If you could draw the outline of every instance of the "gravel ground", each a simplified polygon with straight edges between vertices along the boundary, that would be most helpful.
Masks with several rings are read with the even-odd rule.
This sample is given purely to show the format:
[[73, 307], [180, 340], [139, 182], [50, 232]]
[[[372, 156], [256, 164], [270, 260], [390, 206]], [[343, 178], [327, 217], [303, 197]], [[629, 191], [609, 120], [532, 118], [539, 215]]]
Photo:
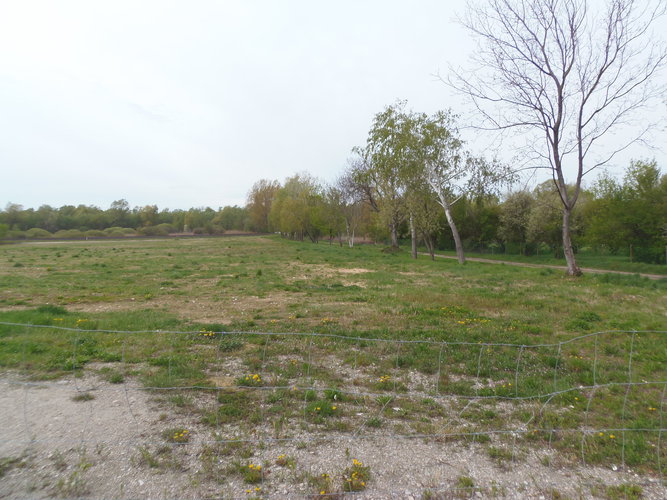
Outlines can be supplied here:
[[[140, 388], [131, 378], [120, 384], [110, 384], [91, 374], [75, 379], [30, 383], [11, 373], [0, 374], [0, 498], [302, 498], [319, 493], [309, 478], [331, 475], [335, 487], [340, 488], [343, 471], [356, 459], [370, 467], [371, 479], [366, 490], [353, 496], [360, 499], [411, 498], [607, 498], [607, 486], [630, 484], [639, 486], [646, 499], [667, 499], [667, 490], [658, 477], [640, 476], [629, 470], [614, 466], [608, 468], [558, 465], [559, 459], [549, 450], [533, 450], [516, 463], [492, 461], [482, 445], [377, 436], [351, 440], [349, 435], [326, 434], [322, 440], [304, 435], [302, 440], [260, 442], [264, 431], [258, 428], [257, 441], [248, 446], [242, 444], [208, 460], [206, 451], [213, 438], [211, 428], [202, 426], [194, 413], [179, 412]], [[266, 474], [262, 483], [248, 485], [239, 472], [230, 472], [233, 462], [263, 464]], [[185, 444], [167, 444], [163, 434], [165, 429], [187, 428], [191, 439]], [[282, 454], [293, 459], [294, 467], [276, 465], [275, 461]], [[95, 397], [86, 401], [75, 401], [73, 397], [85, 391]]]

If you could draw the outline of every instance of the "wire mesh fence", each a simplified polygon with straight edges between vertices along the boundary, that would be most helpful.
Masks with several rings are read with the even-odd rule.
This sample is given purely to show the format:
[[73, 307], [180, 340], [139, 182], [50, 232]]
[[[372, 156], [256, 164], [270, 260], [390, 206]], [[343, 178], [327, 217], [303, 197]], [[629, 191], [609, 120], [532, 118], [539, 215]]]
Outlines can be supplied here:
[[[74, 497], [102, 491], [113, 497], [146, 496], [173, 497], [289, 497], [363, 495], [372, 498], [496, 496], [500, 497], [631, 496], [638, 493], [659, 498], [665, 494], [665, 416], [667, 331], [602, 331], [552, 343], [520, 344], [384, 338], [288, 332], [159, 331], [106, 331], [83, 319], [68, 327], [59, 325], [56, 317], [51, 325], [0, 323], [6, 370], [3, 392], [6, 424], [0, 436], [1, 455], [13, 460], [6, 468], [12, 495], [32, 489]], [[52, 471], [53, 483], [42, 488], [30, 483], [38, 466]], [[110, 481], [103, 470], [114, 473]]]

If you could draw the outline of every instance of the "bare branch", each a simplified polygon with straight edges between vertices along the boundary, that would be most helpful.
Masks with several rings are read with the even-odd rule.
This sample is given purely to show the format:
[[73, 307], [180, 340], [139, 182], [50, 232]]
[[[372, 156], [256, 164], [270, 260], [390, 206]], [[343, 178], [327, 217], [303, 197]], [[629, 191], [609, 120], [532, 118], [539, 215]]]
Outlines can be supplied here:
[[[639, 111], [665, 95], [666, 87], [652, 84], [667, 64], [667, 50], [664, 41], [656, 42], [651, 31], [657, 19], [667, 12], [667, 4], [658, 0], [607, 0], [605, 13], [601, 16], [589, 9], [587, 0], [489, 0], [483, 4], [469, 5], [467, 14], [461, 21], [477, 40], [477, 49], [472, 58], [476, 68], [470, 72], [452, 69], [444, 82], [473, 104], [481, 119], [477, 127], [482, 130], [513, 131], [536, 135], [530, 148], [534, 156], [549, 167], [563, 206], [563, 241], [569, 272], [578, 273], [569, 239], [568, 217], [578, 198], [583, 177], [592, 170], [603, 166], [617, 154], [638, 141], [643, 141], [652, 124], [642, 123], [633, 136], [602, 155], [602, 160], [590, 162], [586, 159], [602, 144], [601, 139], [623, 127], [629, 128]], [[570, 165], [575, 167], [576, 174], [570, 182], [566, 175]]]

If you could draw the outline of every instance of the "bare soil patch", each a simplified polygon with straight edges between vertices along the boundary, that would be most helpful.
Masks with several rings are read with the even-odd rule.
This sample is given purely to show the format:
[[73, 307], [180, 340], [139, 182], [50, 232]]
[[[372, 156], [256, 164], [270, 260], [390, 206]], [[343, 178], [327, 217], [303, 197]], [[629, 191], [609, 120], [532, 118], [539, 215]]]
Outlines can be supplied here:
[[[357, 497], [365, 499], [403, 498], [421, 498], [429, 492], [440, 498], [477, 496], [503, 498], [604, 497], [607, 486], [631, 483], [642, 488], [644, 499], [659, 499], [667, 497], [667, 489], [655, 478], [638, 476], [631, 471], [609, 468], [559, 465], [549, 450], [529, 450], [514, 459], [500, 462], [489, 457], [477, 443], [397, 438], [388, 432], [361, 439], [335, 433], [279, 442], [270, 439], [259, 447], [259, 440], [270, 437], [270, 430], [258, 425], [256, 430], [257, 442], [244, 445], [229, 455], [216, 458], [216, 463], [207, 462], [206, 449], [214, 442], [213, 431], [199, 422], [198, 416], [166, 404], [161, 396], [146, 392], [132, 379], [116, 385], [105, 382], [91, 372], [80, 378], [30, 383], [15, 374], [6, 373], [0, 377], [0, 456], [8, 465], [0, 482], [0, 498], [52, 498], [56, 497], [105, 498], [244, 498], [257, 487], [262, 496], [268, 498], [303, 498], [316, 493], [307, 478], [329, 474], [339, 484], [342, 472], [354, 458], [369, 466], [372, 476], [368, 489]], [[239, 475], [227, 472], [233, 461], [263, 464], [267, 473], [262, 483], [249, 485]], [[165, 442], [164, 431], [173, 428], [188, 429], [191, 439], [183, 444]], [[292, 457], [294, 468], [277, 466], [275, 462], [281, 454]], [[462, 478], [468, 478], [474, 488], [460, 490]], [[90, 394], [91, 400], [74, 401], [81, 394]], [[223, 375], [218, 381], [226, 385], [230, 381]]]

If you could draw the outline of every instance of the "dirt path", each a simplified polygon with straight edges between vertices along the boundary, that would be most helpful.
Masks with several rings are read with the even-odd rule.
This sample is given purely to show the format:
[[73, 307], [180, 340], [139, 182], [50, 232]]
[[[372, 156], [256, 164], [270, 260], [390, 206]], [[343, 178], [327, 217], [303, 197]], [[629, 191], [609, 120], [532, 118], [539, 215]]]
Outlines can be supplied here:
[[[566, 272], [568, 267], [562, 266], [542, 264], [536, 264], [520, 262], [472, 257], [466, 257], [466, 261], [494, 264], [501, 264], [531, 268], [547, 268]], [[601, 274], [613, 274], [628, 275], [632, 276], [636, 275], [654, 280], [667, 279], [667, 275], [663, 275], [643, 273], [636, 273], [624, 271], [597, 269], [591, 268], [581, 268], [582, 272], [586, 273]], [[442, 258], [457, 260], [457, 256], [452, 256], [440, 254], [435, 254], [435, 257]], [[419, 254], [429, 256], [429, 253], [421, 253]]]

